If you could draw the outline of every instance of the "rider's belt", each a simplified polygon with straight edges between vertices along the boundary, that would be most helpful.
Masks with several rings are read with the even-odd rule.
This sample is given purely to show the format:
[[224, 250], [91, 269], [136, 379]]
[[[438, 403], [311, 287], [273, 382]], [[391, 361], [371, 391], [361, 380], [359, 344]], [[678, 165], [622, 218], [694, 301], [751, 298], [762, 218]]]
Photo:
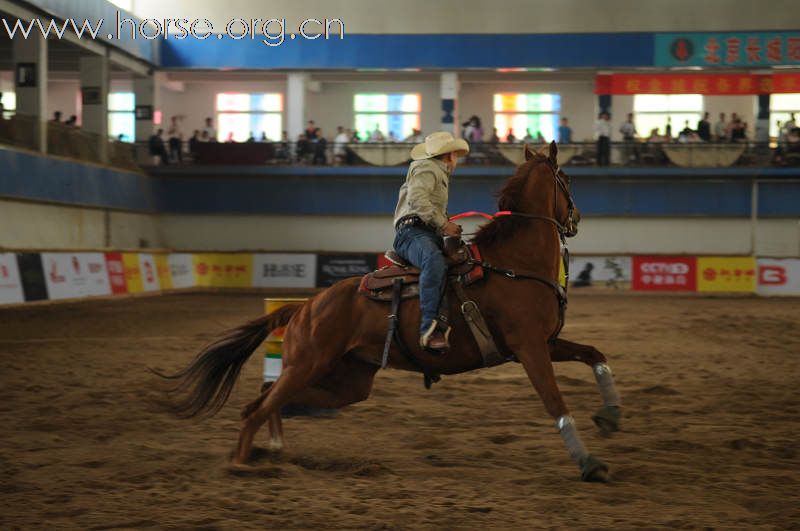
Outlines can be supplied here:
[[428, 224], [424, 221], [418, 216], [414, 215], [409, 215], [411, 216], [406, 216], [400, 219], [395, 226], [396, 231], [409, 226], [417, 226], [433, 231], [434, 229]]

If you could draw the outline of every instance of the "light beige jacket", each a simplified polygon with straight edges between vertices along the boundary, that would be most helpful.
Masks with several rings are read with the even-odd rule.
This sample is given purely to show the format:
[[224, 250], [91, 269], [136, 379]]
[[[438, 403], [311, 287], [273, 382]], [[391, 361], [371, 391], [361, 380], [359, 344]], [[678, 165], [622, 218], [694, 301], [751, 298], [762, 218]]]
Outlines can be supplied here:
[[447, 211], [448, 199], [449, 173], [447, 165], [438, 159], [425, 159], [411, 162], [404, 184], [400, 188], [399, 197], [394, 216], [394, 224], [406, 216], [417, 215], [424, 221], [439, 231], [448, 221]]

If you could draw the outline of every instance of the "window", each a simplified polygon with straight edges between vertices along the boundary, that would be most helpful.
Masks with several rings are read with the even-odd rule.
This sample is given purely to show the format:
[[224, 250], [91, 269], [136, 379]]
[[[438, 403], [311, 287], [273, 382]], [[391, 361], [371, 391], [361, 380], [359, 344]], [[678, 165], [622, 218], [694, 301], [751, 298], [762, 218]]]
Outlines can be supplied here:
[[402, 140], [411, 135], [413, 129], [420, 129], [420, 120], [421, 98], [419, 94], [387, 94], [361, 93], [354, 96], [355, 128], [361, 140], [368, 140], [373, 131], [377, 128], [388, 141], [392, 139]]
[[134, 142], [135, 138], [135, 98], [133, 92], [118, 92], [109, 94], [108, 105], [108, 130], [109, 136], [115, 139], [119, 138], [125, 142]]
[[281, 139], [282, 127], [283, 95], [279, 93], [218, 93], [216, 100], [218, 141], [225, 141], [231, 139], [237, 142], [245, 142], [251, 135], [257, 140], [261, 139], [264, 134], [268, 140], [277, 141]]
[[540, 135], [547, 141], [555, 139], [558, 128], [560, 105], [560, 94], [522, 93], [500, 93], [494, 95], [494, 127], [498, 129], [498, 136], [504, 141], [510, 130], [519, 141], [528, 135], [536, 140]]
[[634, 122], [639, 136], [648, 137], [653, 129], [658, 129], [660, 135], [666, 134], [666, 127], [668, 120], [671, 125], [671, 134], [674, 138], [685, 127], [687, 119], [690, 128], [695, 131], [703, 113], [703, 96], [698, 94], [682, 94], [664, 95], [638, 94], [634, 97]]
[[779, 137], [779, 132], [777, 122], [783, 124], [790, 119], [790, 114], [795, 113], [795, 121], [800, 123], [800, 93], [792, 93], [788, 94], [772, 94], [770, 101], [770, 137]]
[[15, 113], [16, 109], [16, 96], [15, 92], [2, 92], [0, 95], [0, 103], [2, 103], [3, 109], [3, 118], [9, 118]]

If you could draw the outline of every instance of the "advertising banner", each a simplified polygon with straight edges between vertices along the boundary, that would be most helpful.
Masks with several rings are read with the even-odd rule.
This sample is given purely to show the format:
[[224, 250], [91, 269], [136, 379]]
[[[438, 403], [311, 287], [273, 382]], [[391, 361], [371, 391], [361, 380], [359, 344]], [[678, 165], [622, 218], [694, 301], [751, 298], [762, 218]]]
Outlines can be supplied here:
[[633, 256], [632, 261], [632, 290], [663, 291], [697, 291], [697, 257], [669, 256]]
[[194, 287], [196, 284], [193, 269], [193, 258], [191, 254], [185, 253], [169, 254], [167, 258], [169, 269], [171, 285], [174, 289]]
[[139, 253], [139, 267], [141, 272], [142, 286], [144, 291], [160, 291], [160, 286], [155, 259], [152, 254]]
[[800, 295], [800, 259], [767, 259], [759, 258], [757, 261], [757, 269], [758, 273], [757, 282], [757, 293], [763, 295]]
[[800, 32], [737, 32], [735, 33], [664, 33], [655, 35], [655, 53], [654, 62], [656, 66], [676, 67], [685, 66], [720, 67], [746, 67], [784, 65], [800, 65]]
[[197, 286], [206, 287], [250, 287], [253, 276], [253, 255], [247, 254], [204, 253], [193, 255], [193, 268]]
[[615, 287], [620, 283], [627, 283], [631, 281], [631, 270], [632, 264], [630, 256], [570, 256], [570, 283], [576, 287], [589, 285]]
[[144, 291], [144, 287], [141, 274], [141, 268], [138, 253], [122, 253], [123, 266], [127, 289], [129, 293], [139, 293]]
[[49, 297], [53, 300], [103, 295], [112, 294], [106, 262], [104, 253], [42, 253], [42, 260]]
[[756, 262], [754, 257], [697, 257], [697, 284], [699, 292], [754, 292], [756, 287]]
[[0, 304], [20, 303], [25, 301], [21, 278], [19, 272], [16, 255], [12, 253], [0, 253]]
[[125, 267], [123, 262], [122, 253], [105, 253], [106, 267], [108, 272], [110, 285], [113, 294], [123, 294], [128, 292], [125, 274]]
[[253, 256], [253, 268], [252, 285], [256, 287], [309, 288], [313, 288], [316, 284], [316, 270], [317, 256], [313, 254], [284, 254], [276, 253], [274, 254], [257, 254]]
[[170, 268], [167, 254], [158, 254], [153, 256], [155, 263], [159, 285], [162, 290], [172, 289], [173, 287]]
[[25, 301], [48, 300], [48, 295], [41, 255], [38, 253], [17, 253], [17, 263], [22, 283]]
[[316, 287], [329, 287], [340, 280], [352, 277], [360, 277], [377, 269], [377, 257], [373, 254], [318, 254], [317, 258]]

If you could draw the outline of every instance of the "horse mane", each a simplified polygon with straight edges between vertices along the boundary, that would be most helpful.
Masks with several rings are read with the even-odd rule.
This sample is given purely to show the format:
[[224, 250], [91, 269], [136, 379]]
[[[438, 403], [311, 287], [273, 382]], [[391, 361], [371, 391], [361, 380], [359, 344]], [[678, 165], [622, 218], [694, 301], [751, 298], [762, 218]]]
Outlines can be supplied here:
[[[526, 183], [534, 165], [548, 161], [548, 156], [538, 152], [531, 152], [532, 157], [518, 167], [515, 173], [496, 194], [498, 198], [498, 211], [520, 211], [521, 207], [519, 203]], [[501, 242], [510, 238], [519, 228], [527, 223], [529, 219], [518, 216], [501, 216], [482, 226], [474, 236], [473, 242], [480, 246]]]

